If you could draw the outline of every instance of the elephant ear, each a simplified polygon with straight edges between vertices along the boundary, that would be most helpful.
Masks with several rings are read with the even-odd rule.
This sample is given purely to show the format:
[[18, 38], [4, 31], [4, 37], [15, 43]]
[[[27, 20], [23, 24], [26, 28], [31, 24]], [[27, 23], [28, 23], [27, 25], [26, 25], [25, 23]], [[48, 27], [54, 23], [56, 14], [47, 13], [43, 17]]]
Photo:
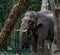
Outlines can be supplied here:
[[43, 22], [39, 17], [36, 24], [37, 24], [37, 26], [43, 25]]

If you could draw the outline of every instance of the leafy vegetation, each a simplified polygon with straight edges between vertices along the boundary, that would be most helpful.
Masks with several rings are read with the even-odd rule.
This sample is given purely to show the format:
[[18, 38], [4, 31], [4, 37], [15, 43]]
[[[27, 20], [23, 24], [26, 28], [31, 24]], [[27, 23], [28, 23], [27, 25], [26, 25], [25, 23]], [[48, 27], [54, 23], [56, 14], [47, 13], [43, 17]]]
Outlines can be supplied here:
[[[19, 29], [20, 27], [21, 20], [24, 15], [25, 12], [29, 10], [32, 11], [30, 10], [39, 11], [40, 10], [41, 4], [41, 0], [27, 0], [27, 3], [25, 9], [21, 15], [20, 16], [13, 30], [12, 31], [11, 35], [6, 42], [5, 47], [6, 48], [10, 45], [12, 48], [16, 50], [17, 48], [18, 50], [19, 40], [19, 32], [15, 31], [15, 29]], [[8, 16], [11, 9], [12, 9], [13, 5], [14, 5], [19, 1], [17, 0], [0, 0], [0, 31], [1, 31], [3, 27]], [[28, 45], [30, 41], [29, 42], [29, 38], [26, 37], [28, 37], [28, 33], [25, 34], [24, 43], [24, 47], [27, 48], [27, 44]]]

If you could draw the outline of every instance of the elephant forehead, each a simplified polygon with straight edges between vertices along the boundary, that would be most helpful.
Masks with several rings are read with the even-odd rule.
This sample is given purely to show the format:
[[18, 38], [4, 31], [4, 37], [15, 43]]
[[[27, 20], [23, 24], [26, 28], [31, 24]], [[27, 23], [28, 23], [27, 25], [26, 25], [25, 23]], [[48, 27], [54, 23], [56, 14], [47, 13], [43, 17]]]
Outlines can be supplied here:
[[26, 12], [25, 15], [26, 16], [32, 17], [30, 16], [35, 17], [37, 16], [37, 12], [31, 11], [28, 12]]
[[30, 19], [30, 17], [25, 17], [21, 20], [24, 21], [29, 21]]
[[24, 16], [31, 15], [31, 12], [28, 12], [24, 14], [26, 15]]

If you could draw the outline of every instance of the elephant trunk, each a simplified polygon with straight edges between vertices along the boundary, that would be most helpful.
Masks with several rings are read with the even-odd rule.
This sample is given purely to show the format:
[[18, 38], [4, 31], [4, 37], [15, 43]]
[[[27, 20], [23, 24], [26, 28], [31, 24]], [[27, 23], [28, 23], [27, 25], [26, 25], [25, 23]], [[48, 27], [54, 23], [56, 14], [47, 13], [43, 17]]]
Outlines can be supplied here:
[[24, 44], [24, 33], [27, 32], [28, 28], [28, 26], [27, 22], [23, 21], [20, 28], [20, 32], [19, 43], [19, 48], [21, 51]]

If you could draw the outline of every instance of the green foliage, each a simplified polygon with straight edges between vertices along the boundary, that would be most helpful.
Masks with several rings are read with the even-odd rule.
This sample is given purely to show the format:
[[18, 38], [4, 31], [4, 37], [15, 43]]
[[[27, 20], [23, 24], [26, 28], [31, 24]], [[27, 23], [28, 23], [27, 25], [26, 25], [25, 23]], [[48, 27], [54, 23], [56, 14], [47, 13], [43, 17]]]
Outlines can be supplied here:
[[[0, 0], [0, 32], [3, 27], [8, 16], [11, 9], [12, 9], [13, 5], [14, 5], [19, 1], [17, 0]], [[27, 3], [25, 9], [22, 14], [21, 14], [19, 19], [18, 20], [18, 21], [15, 26], [14, 29], [16, 28], [16, 29], [20, 28], [20, 26], [21, 20], [24, 15], [25, 12], [29, 10], [29, 11], [34, 10], [35, 11], [39, 11], [41, 6], [41, 0], [27, 0]], [[15, 31], [14, 30], [15, 34], [13, 33], [11, 33], [15, 35], [11, 37], [15, 37], [14, 38], [13, 40], [15, 41], [15, 46], [12, 47], [17, 49], [18, 48], [19, 40], [19, 34]], [[27, 46], [29, 42], [28, 33], [25, 34], [24, 43], [24, 47], [26, 47]], [[7, 41], [7, 44], [5, 44], [5, 47], [7, 47], [9, 43], [10, 39], [10, 37]]]
[[7, 11], [6, 10], [8, 3], [9, 0], [4, 1], [6, 0], [0, 0], [0, 32], [2, 28], [3, 27], [6, 16]]
[[26, 6], [26, 10], [30, 10], [39, 11], [41, 6], [41, 0], [30, 0], [26, 1], [28, 2]]
[[18, 1], [16, 0], [0, 0], [0, 32], [3, 27], [6, 19], [7, 19], [9, 12], [14, 4]]

